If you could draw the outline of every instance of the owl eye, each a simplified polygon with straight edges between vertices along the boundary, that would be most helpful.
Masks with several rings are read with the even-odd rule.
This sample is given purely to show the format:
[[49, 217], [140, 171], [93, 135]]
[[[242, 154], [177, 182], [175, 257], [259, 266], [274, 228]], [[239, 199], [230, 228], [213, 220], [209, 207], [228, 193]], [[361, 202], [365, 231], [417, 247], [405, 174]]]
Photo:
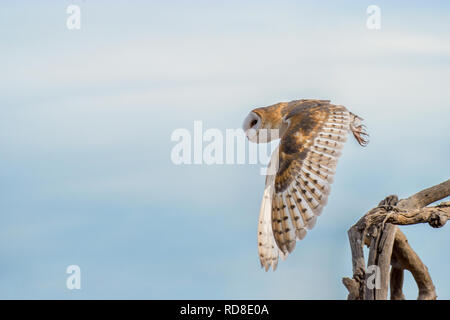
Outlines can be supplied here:
[[256, 114], [254, 112], [250, 112], [249, 114], [244, 121], [243, 126], [244, 131], [246, 131], [250, 129], [258, 130], [261, 124], [260, 117]]

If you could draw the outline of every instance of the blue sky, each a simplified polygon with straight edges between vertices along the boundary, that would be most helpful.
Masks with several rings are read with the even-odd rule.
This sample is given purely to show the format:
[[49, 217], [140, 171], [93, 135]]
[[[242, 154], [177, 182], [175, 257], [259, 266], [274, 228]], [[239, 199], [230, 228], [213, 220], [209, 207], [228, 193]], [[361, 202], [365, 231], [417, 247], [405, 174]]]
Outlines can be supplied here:
[[[450, 56], [450, 7], [447, 2], [403, 1], [354, 2], [350, 1], [228, 1], [223, 3], [207, 1], [143, 1], [65, 1], [3, 1], [0, 13], [0, 218], [0, 298], [41, 298], [76, 299], [80, 298], [195, 299], [344, 299], [347, 295], [340, 278], [351, 275], [351, 262], [346, 230], [384, 197], [396, 192], [401, 198], [449, 178]], [[275, 273], [259, 269], [256, 247], [256, 227], [264, 181], [257, 165], [173, 165], [169, 155], [174, 144], [169, 137], [176, 128], [192, 129], [194, 120], [202, 120], [204, 128], [239, 128], [249, 109], [299, 98], [331, 99], [366, 119], [372, 143], [364, 150], [349, 140], [341, 157], [329, 201], [316, 226]], [[425, 225], [401, 228], [429, 269], [440, 298], [450, 298], [450, 282], [447, 273], [450, 256], [441, 253], [450, 236], [446, 228], [434, 230]], [[82, 267], [82, 290], [67, 290], [65, 268], [73, 263]], [[72, 3], [81, 6], [81, 30], [69, 31], [66, 27], [66, 7]], [[381, 9], [381, 31], [366, 29], [366, 7], [376, 3]], [[417, 295], [411, 275], [407, 274], [405, 288], [407, 299]]]

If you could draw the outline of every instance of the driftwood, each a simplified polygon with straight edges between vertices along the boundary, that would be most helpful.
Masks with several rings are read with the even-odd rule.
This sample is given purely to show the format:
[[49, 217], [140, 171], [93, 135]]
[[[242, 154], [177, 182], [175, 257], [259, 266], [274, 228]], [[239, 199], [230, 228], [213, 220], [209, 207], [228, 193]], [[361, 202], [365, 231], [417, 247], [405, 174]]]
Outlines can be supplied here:
[[[388, 291], [390, 283], [390, 299], [395, 300], [405, 299], [402, 291], [404, 270], [411, 272], [418, 287], [418, 300], [431, 300], [436, 299], [436, 291], [428, 270], [419, 257], [410, 246], [406, 237], [396, 225], [408, 225], [422, 223], [426, 223], [435, 228], [442, 227], [450, 217], [450, 202], [444, 202], [436, 206], [428, 207], [427, 206], [450, 195], [450, 179], [440, 184], [419, 192], [410, 197], [399, 201], [397, 196], [393, 195], [386, 198], [377, 206], [364, 215], [348, 232], [352, 255], [353, 278], [343, 278], [343, 283], [349, 292], [348, 300], [386, 300], [388, 296]], [[369, 255], [366, 269], [363, 245], [369, 246]]]

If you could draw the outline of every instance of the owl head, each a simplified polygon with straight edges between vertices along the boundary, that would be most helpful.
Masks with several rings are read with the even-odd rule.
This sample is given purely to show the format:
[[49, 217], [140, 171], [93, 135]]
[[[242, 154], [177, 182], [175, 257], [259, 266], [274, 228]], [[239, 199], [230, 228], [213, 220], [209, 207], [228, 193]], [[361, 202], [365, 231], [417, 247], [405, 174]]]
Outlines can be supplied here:
[[279, 130], [282, 129], [282, 118], [280, 110], [281, 103], [266, 107], [253, 109], [246, 117], [243, 123], [243, 129], [246, 135], [249, 140], [256, 143], [267, 142], [280, 138], [280, 134]]

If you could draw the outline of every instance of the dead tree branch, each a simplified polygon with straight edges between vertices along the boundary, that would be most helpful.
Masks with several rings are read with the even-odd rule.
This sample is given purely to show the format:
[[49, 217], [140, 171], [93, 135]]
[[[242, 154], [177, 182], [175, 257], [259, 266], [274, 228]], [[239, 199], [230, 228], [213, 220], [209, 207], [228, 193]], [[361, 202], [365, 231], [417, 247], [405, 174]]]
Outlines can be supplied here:
[[[377, 206], [364, 215], [348, 232], [352, 256], [353, 278], [343, 278], [343, 283], [349, 291], [348, 299], [365, 300], [386, 300], [390, 283], [391, 300], [405, 299], [402, 291], [404, 270], [411, 272], [417, 284], [419, 293], [418, 299], [436, 299], [435, 287], [426, 267], [418, 256], [410, 246], [406, 237], [396, 225], [408, 225], [422, 223], [426, 223], [435, 228], [444, 226], [450, 216], [450, 202], [446, 202], [430, 207], [426, 206], [450, 195], [450, 179], [440, 184], [421, 191], [408, 198], [399, 201], [397, 196], [393, 195], [386, 198]], [[363, 244], [369, 246], [369, 255], [366, 269]]]

